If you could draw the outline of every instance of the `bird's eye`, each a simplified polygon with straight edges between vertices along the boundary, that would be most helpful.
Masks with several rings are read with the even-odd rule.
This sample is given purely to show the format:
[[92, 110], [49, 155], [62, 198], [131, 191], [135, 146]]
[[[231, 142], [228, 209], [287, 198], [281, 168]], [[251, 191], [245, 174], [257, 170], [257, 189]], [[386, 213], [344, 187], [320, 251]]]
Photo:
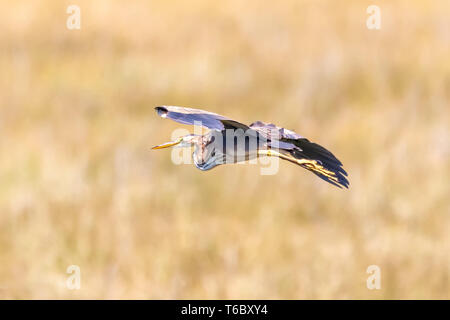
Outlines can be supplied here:
[[215, 137], [213, 135], [210, 140], [206, 143], [206, 147], [207, 146], [214, 142], [215, 141]]

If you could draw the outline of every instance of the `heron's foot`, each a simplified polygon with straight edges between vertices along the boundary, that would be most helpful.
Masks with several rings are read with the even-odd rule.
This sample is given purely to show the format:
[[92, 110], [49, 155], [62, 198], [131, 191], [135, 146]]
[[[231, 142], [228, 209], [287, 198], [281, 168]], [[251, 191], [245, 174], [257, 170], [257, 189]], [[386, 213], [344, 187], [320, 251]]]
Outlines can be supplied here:
[[315, 160], [299, 159], [296, 161], [301, 165], [305, 166], [308, 169], [319, 173], [333, 180], [337, 181], [337, 179], [334, 172], [326, 169], [320, 164]]

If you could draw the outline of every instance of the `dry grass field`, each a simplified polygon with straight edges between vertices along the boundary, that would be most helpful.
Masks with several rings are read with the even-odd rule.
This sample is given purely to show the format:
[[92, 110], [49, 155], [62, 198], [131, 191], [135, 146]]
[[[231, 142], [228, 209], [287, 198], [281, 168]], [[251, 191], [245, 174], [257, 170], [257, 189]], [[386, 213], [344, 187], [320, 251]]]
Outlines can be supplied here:
[[[369, 299], [450, 298], [450, 129], [450, 1], [309, 1], [293, 0], [267, 3], [260, 1], [108, 1], [104, 0], [24, 1], [0, 1], [0, 298], [139, 299], [195, 298], [238, 299]], [[331, 149], [345, 165], [351, 184], [349, 190], [340, 190], [288, 162], [282, 162], [276, 175], [263, 176], [258, 165], [225, 165], [204, 173], [189, 165], [173, 165], [170, 150], [152, 151], [151, 146], [170, 140], [172, 132], [178, 128], [193, 129], [158, 117], [152, 108], [160, 104], [196, 107], [223, 114], [249, 124], [255, 120], [270, 121], [293, 130]], [[66, 29], [67, 7], [73, 3], [81, 8], [81, 30]], [[372, 4], [381, 6], [381, 30], [368, 30], [366, 8]], [[71, 291], [66, 286], [67, 266], [78, 265], [81, 271], [81, 289]], [[369, 290], [366, 285], [368, 265], [378, 265], [381, 270], [381, 290]]]

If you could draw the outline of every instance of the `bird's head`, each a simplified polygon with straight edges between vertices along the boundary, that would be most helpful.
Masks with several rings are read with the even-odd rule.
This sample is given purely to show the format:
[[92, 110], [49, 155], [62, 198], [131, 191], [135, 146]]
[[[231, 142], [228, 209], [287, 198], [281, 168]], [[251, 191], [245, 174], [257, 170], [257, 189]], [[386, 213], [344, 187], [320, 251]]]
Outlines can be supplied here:
[[193, 145], [198, 142], [198, 141], [201, 136], [193, 134], [188, 134], [190, 135], [183, 136], [173, 141], [165, 143], [152, 147], [152, 149], [161, 149], [171, 147], [175, 147], [180, 148], [185, 147], [189, 147]]

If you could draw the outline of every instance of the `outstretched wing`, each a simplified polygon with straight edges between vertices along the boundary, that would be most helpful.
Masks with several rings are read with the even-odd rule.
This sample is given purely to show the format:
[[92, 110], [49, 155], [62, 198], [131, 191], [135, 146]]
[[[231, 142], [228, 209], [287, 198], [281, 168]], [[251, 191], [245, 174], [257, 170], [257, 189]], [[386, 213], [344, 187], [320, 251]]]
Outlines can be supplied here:
[[318, 144], [314, 143], [292, 131], [284, 128], [279, 127], [273, 124], [268, 124], [258, 121], [251, 124], [250, 128], [257, 131], [269, 141], [269, 145], [276, 147], [282, 151], [278, 156], [282, 158], [297, 164], [311, 171], [322, 179], [339, 187], [345, 186], [347, 189], [349, 184], [347, 177], [347, 172], [343, 169], [342, 164], [331, 152]]
[[174, 106], [159, 106], [154, 109], [157, 111], [158, 115], [164, 118], [168, 118], [180, 123], [184, 124], [193, 125], [200, 125], [207, 128], [221, 131], [225, 129], [236, 129], [240, 128], [244, 130], [248, 130], [250, 128], [246, 125], [228, 118], [221, 115], [206, 111], [198, 109], [189, 108]]

